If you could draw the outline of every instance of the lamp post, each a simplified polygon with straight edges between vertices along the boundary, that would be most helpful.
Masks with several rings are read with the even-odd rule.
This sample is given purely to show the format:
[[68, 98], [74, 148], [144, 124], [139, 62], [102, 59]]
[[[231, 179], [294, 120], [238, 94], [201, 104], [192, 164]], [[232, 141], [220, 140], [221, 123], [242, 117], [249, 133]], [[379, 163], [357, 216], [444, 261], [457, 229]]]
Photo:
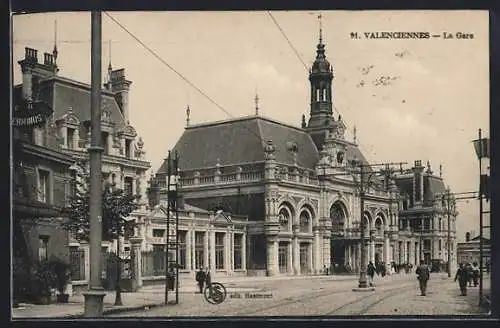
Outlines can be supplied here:
[[479, 242], [480, 253], [479, 264], [480, 273], [479, 288], [479, 306], [481, 306], [483, 301], [483, 236], [483, 198], [484, 188], [482, 166], [482, 158], [489, 158], [489, 138], [482, 138], [482, 132], [479, 128], [478, 133], [479, 138], [473, 141], [475, 151], [479, 161], [479, 222], [480, 227]]
[[101, 13], [97, 11], [92, 11], [91, 14], [91, 146], [88, 148], [90, 161], [90, 202], [89, 206], [90, 222], [90, 277], [89, 290], [83, 294], [85, 299], [84, 312], [84, 317], [102, 317], [103, 313], [103, 299], [105, 295], [101, 280], [101, 254], [102, 232], [102, 181], [101, 162], [102, 158], [101, 133], [101, 54], [102, 22]]

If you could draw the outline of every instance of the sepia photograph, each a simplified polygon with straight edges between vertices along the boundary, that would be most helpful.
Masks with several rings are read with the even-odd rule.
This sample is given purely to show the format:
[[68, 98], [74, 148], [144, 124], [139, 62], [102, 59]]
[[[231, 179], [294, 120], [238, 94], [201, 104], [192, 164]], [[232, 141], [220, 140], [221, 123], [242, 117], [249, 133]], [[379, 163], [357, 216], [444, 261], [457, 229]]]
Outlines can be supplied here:
[[487, 10], [359, 10], [361, 11], [194, 11], [128, 12], [108, 11], [13, 14], [11, 21], [11, 251], [12, 264], [11, 285], [11, 320], [162, 318], [250, 317], [317, 318], [446, 316], [490, 318], [491, 314], [490, 137], [490, 53], [489, 16]]

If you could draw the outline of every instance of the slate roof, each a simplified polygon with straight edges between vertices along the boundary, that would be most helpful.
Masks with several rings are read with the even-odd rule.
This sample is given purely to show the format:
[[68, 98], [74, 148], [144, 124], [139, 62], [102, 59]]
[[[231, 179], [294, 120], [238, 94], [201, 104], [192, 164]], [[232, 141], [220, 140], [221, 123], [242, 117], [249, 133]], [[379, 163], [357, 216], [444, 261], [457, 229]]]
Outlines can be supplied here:
[[[432, 175], [424, 174], [424, 195], [423, 199], [425, 203], [431, 205], [437, 195], [445, 192], [446, 188], [442, 178], [437, 177]], [[401, 193], [406, 194], [411, 198], [413, 194], [413, 177], [406, 177], [402, 178], [396, 178], [396, 184]]]
[[[319, 152], [310, 135], [303, 129], [260, 116], [248, 116], [240, 118], [190, 126], [186, 128], [182, 135], [172, 150], [172, 155], [178, 150], [179, 158], [179, 168], [184, 171], [215, 167], [218, 161], [223, 166], [260, 162], [265, 161], [264, 146], [266, 141], [271, 140], [276, 148], [275, 155], [277, 163], [293, 165], [293, 153], [287, 149], [290, 142], [297, 144], [297, 164], [304, 168], [313, 169], [320, 158]], [[354, 156], [366, 162], [365, 158], [356, 145], [349, 145], [346, 158], [351, 160]], [[167, 161], [164, 161], [156, 173], [163, 174], [167, 172]]]
[[[40, 98], [47, 102], [52, 108], [54, 112], [54, 117], [56, 120], [66, 113], [70, 107], [81, 122], [89, 120], [91, 116], [90, 107], [91, 98], [90, 93], [90, 85], [67, 78], [59, 76], [54, 76], [40, 81], [41, 85]], [[112, 94], [102, 89], [102, 108], [110, 112], [112, 122], [114, 122], [116, 128], [120, 129], [124, 127], [126, 123], [117, 102]], [[18, 102], [22, 96], [22, 85], [14, 86], [13, 94], [14, 96], [14, 103]]]

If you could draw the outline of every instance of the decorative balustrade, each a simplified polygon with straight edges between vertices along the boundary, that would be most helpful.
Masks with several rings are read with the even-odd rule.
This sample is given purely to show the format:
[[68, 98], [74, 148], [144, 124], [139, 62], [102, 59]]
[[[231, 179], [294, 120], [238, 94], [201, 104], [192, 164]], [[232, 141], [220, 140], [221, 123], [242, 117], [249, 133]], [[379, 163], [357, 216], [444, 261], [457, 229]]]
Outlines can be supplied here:
[[196, 175], [193, 177], [184, 177], [180, 179], [180, 185], [185, 186], [203, 185], [220, 184], [229, 184], [237, 182], [245, 182], [262, 181], [264, 178], [264, 173], [256, 171], [251, 171], [247, 172], [228, 173], [222, 174], [216, 174], [204, 176]]

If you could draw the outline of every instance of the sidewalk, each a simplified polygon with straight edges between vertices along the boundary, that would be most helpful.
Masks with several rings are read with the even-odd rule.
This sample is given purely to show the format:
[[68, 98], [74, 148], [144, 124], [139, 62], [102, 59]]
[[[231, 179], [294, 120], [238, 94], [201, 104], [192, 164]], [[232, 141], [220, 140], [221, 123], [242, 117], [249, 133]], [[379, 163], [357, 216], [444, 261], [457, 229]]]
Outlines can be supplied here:
[[[114, 306], [115, 292], [113, 291], [108, 292], [104, 298], [104, 314], [108, 314], [131, 311], [141, 310], [147, 308], [152, 308], [164, 305], [164, 298], [165, 284], [157, 285], [144, 286], [138, 292], [128, 293], [122, 292], [121, 295], [123, 306]], [[20, 307], [12, 309], [12, 319], [40, 318], [73, 318], [82, 316], [84, 309], [84, 299], [83, 295], [71, 296], [67, 304], [56, 303], [48, 305], [20, 304]], [[254, 277], [241, 276], [235, 277], [226, 276], [214, 277], [213, 281], [223, 283], [229, 292], [257, 291], [263, 289], [258, 284], [277, 281], [302, 280], [308, 279], [315, 280], [331, 280], [335, 281], [358, 280], [359, 274], [353, 275], [292, 276]], [[195, 280], [185, 277], [179, 281], [179, 293], [188, 294], [194, 294], [198, 289]], [[391, 276], [381, 277], [376, 278], [376, 280], [398, 280], [403, 279], [413, 274], [396, 274]], [[175, 291], [169, 291], [169, 299], [175, 299]]]

